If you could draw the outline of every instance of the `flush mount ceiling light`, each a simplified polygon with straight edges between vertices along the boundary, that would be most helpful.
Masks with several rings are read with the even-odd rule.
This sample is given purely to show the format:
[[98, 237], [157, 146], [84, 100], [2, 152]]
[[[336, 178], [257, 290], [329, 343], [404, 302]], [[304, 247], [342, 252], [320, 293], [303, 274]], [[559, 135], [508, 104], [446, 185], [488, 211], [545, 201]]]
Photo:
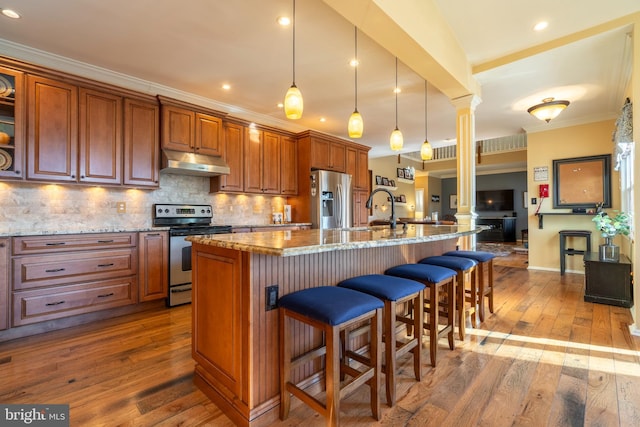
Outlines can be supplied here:
[[398, 88], [397, 79], [398, 59], [396, 56], [395, 67], [395, 86], [394, 90], [395, 96], [395, 130], [391, 133], [390, 140], [390, 147], [392, 151], [400, 151], [403, 147], [403, 136], [398, 127], [398, 109], [397, 98]]
[[302, 95], [295, 83], [295, 27], [296, 23], [295, 12], [295, 0], [293, 0], [293, 12], [291, 22], [292, 22], [293, 38], [293, 81], [292, 85], [288, 90], [285, 96], [284, 105], [284, 110], [285, 114], [288, 119], [298, 119], [302, 117], [303, 109], [303, 100]]
[[558, 116], [570, 103], [569, 101], [565, 100], [561, 100], [555, 101], [553, 97], [549, 97], [542, 100], [541, 104], [534, 105], [527, 110], [530, 114], [539, 119], [548, 122]]
[[423, 170], [424, 168], [424, 161], [433, 159], [433, 150], [431, 145], [428, 140], [427, 135], [427, 82], [425, 79], [425, 109], [424, 107], [425, 113], [425, 140], [422, 145], [420, 150], [421, 158], [423, 161]]
[[19, 19], [20, 17], [20, 15], [16, 12], [12, 10], [8, 9], [0, 9], [2, 14], [3, 15], [10, 18], [15, 19]]
[[349, 119], [348, 126], [348, 134], [350, 138], [361, 138], [363, 134], [363, 119], [357, 108], [357, 72], [358, 68], [357, 45], [357, 27], [355, 27], [355, 58], [352, 62], [355, 70], [355, 108]]

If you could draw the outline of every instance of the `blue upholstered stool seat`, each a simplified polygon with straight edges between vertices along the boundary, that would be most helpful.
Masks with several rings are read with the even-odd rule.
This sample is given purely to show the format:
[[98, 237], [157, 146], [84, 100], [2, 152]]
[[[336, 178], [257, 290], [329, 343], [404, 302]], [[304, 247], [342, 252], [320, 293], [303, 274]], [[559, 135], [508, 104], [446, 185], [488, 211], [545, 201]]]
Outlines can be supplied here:
[[455, 251], [450, 251], [443, 254], [445, 256], [454, 256], [472, 259], [479, 263], [488, 261], [496, 257], [495, 255], [489, 252], [483, 251], [475, 251], [457, 250]]
[[[458, 272], [448, 268], [424, 264], [404, 264], [387, 269], [384, 274], [417, 281], [425, 285], [429, 289], [424, 291], [424, 302], [421, 310], [429, 316], [424, 322], [423, 327], [429, 330], [430, 348], [430, 357], [432, 366], [436, 367], [438, 339], [442, 336], [447, 335], [451, 351], [455, 348], [453, 336], [454, 321], [455, 281]], [[441, 313], [446, 317], [446, 323], [441, 327], [439, 317]], [[414, 306], [415, 310], [421, 309]]]
[[[473, 251], [457, 250], [444, 253], [445, 256], [455, 256], [472, 259], [478, 262], [476, 278], [477, 276], [478, 289], [477, 293], [478, 305], [478, 312], [481, 323], [483, 322], [485, 317], [484, 304], [484, 297], [488, 299], [489, 310], [492, 314], [494, 312], [493, 283], [493, 260], [496, 256], [490, 252], [482, 251]], [[485, 269], [486, 271], [487, 280], [485, 280]]]
[[[338, 286], [369, 294], [384, 301], [383, 330], [383, 339], [385, 347], [385, 363], [384, 368], [386, 385], [387, 402], [389, 406], [394, 406], [396, 401], [396, 381], [397, 359], [409, 352], [413, 353], [414, 373], [416, 380], [421, 380], [422, 372], [421, 354], [422, 348], [423, 312], [419, 309], [412, 311], [412, 307], [423, 307], [423, 292], [425, 285], [416, 281], [394, 276], [375, 274], [354, 277], [340, 282]], [[407, 332], [402, 338], [398, 337], [397, 330], [398, 325], [407, 327]]]
[[[456, 256], [430, 256], [419, 261], [420, 264], [429, 264], [449, 268], [457, 272], [456, 289], [456, 297], [457, 301], [456, 305], [460, 340], [463, 341], [465, 337], [465, 318], [468, 314], [473, 328], [477, 326], [476, 318], [477, 306], [477, 290], [475, 269], [478, 263], [473, 259]], [[464, 302], [470, 302], [471, 304], [467, 306]], [[469, 280], [466, 279], [469, 273]]]
[[384, 274], [415, 280], [422, 280], [434, 283], [437, 283], [457, 275], [456, 271], [443, 267], [432, 265], [426, 268], [421, 264], [406, 264], [387, 269]]
[[435, 265], [448, 268], [455, 270], [467, 270], [472, 268], [477, 265], [477, 261], [469, 258], [458, 257], [448, 256], [433, 256], [422, 259], [418, 262], [421, 264], [428, 264]]
[[365, 275], [359, 276], [345, 280], [338, 284], [339, 287], [345, 287], [354, 290], [366, 293], [381, 299], [385, 299], [397, 301], [416, 293], [424, 289], [425, 285], [416, 281], [403, 278], [379, 274]]
[[383, 308], [383, 303], [380, 299], [364, 293], [345, 288], [329, 286], [306, 289], [285, 295], [278, 300], [278, 306], [302, 314], [313, 319], [329, 325], [335, 326], [362, 315], [372, 310]]
[[[374, 418], [379, 421], [381, 415], [379, 394], [381, 371], [382, 323], [384, 303], [376, 297], [350, 289], [333, 286], [326, 286], [300, 290], [283, 296], [278, 301], [280, 373], [280, 403], [279, 414], [282, 421], [288, 417], [292, 396], [296, 397], [326, 418], [327, 425], [338, 426], [339, 422], [341, 397], [348, 395], [355, 389], [363, 385], [369, 386], [370, 407]], [[325, 362], [320, 364], [324, 375], [325, 402], [322, 402], [312, 395], [307, 383], [314, 373], [305, 378], [292, 377], [292, 370], [303, 364], [313, 362], [323, 357]], [[320, 346], [309, 349], [300, 349], [297, 344], [293, 326], [293, 322], [300, 322], [321, 332], [323, 338]], [[350, 329], [367, 328], [369, 338], [367, 355], [351, 348], [352, 344], [348, 338]], [[347, 365], [351, 358], [361, 363], [355, 367]], [[343, 381], [347, 375], [352, 379]]]

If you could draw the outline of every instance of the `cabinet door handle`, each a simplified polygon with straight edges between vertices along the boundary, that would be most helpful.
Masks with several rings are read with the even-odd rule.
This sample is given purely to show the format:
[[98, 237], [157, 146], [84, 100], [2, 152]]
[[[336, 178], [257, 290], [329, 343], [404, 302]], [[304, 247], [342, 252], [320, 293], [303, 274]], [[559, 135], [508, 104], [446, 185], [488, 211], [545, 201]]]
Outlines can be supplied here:
[[49, 306], [54, 306], [62, 304], [63, 304], [67, 301], [62, 300], [64, 301], [60, 301], [52, 303], [47, 303], [44, 305]]
[[106, 264], [98, 264], [98, 267], [109, 267], [114, 265], [114, 263], [110, 263]]
[[65, 242], [53, 242], [51, 243], [47, 243], [44, 245], [49, 246], [58, 246], [65, 245]]
[[112, 243], [115, 241], [112, 239], [110, 240], [99, 240], [96, 242], [101, 243]]
[[113, 291], [112, 293], [104, 294], [96, 296], [99, 298], [104, 298], [109, 297], [114, 295]]
[[65, 271], [65, 268], [59, 268], [57, 269], [48, 269], [44, 271], [48, 273], [53, 273], [58, 272]]
[[147, 236], [158, 236], [161, 234], [157, 233], [148, 233]]

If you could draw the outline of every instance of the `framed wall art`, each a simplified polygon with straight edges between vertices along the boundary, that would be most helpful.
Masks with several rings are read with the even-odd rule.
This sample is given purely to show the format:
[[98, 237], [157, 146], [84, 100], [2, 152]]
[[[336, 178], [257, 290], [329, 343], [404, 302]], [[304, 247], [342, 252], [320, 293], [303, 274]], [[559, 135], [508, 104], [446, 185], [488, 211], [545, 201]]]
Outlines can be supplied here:
[[593, 208], [597, 204], [602, 203], [605, 208], [611, 207], [611, 154], [553, 160], [553, 207], [579, 209]]

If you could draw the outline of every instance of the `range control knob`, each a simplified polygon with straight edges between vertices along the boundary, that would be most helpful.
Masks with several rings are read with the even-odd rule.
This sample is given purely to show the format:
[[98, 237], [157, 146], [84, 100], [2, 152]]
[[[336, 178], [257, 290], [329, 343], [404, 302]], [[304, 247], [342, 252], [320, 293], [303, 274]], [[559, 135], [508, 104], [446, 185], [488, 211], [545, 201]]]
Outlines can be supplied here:
[[167, 207], [164, 212], [167, 213], [169, 213], [169, 209]]

